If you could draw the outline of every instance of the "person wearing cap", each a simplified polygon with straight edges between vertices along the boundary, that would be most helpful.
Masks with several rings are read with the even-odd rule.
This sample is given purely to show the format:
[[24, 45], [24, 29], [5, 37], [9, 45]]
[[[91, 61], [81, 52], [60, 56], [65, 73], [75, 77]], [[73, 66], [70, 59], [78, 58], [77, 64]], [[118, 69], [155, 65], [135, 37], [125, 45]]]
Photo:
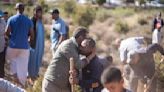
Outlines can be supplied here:
[[15, 79], [14, 79], [18, 85], [23, 86], [25, 85], [27, 77], [28, 69], [29, 53], [30, 55], [29, 48], [29, 44], [28, 40], [30, 37], [30, 41], [32, 41], [34, 37], [33, 30], [33, 26], [32, 22], [28, 17], [23, 14], [24, 10], [24, 4], [20, 3], [17, 3], [15, 9], [16, 7], [17, 14], [14, 15], [10, 17], [7, 23], [6, 32], [6, 36], [8, 37], [9, 41], [9, 46], [7, 47], [6, 58], [10, 65], [10, 71], [11, 75], [13, 75]]
[[5, 58], [5, 46], [6, 48], [5, 43], [5, 31], [6, 23], [5, 22], [2, 18], [4, 15], [2, 11], [0, 9], [0, 78], [3, 78], [5, 74], [4, 70]]
[[[130, 90], [132, 90], [132, 92], [136, 92], [137, 88], [137, 85], [129, 82], [130, 81], [128, 77], [130, 76], [129, 71], [131, 71], [131, 68], [127, 62], [127, 56], [128, 52], [132, 50], [141, 48], [144, 43], [146, 43], [143, 41], [147, 38], [143, 37], [132, 37], [128, 38], [123, 40], [124, 39], [116, 39], [116, 47], [119, 49], [120, 59], [123, 66], [123, 71], [124, 77], [123, 75], [125, 82], [125, 86]], [[135, 80], [135, 78], [136, 77], [132, 76], [134, 78], [131, 78]]]
[[67, 39], [67, 32], [66, 25], [64, 21], [60, 16], [59, 18], [59, 10], [57, 9], [55, 9], [51, 11], [52, 19], [52, 25], [50, 37], [51, 37], [52, 47], [51, 45], [52, 52], [53, 58], [55, 53], [55, 52], [57, 48], [61, 42]]
[[[158, 44], [150, 44], [152, 45], [147, 45], [149, 46], [145, 48], [143, 47], [139, 49], [131, 50], [132, 51], [128, 52], [127, 59], [128, 57], [127, 62], [130, 65], [131, 69], [129, 79], [132, 87], [132, 85], [138, 85], [136, 86], [140, 88], [140, 91], [138, 91], [138, 92], [142, 92], [143, 92], [144, 88], [144, 86], [143, 85], [148, 83], [148, 81], [150, 81], [154, 75], [155, 73], [155, 62], [153, 54], [158, 51], [163, 55], [164, 55], [164, 51], [163, 47]], [[156, 92], [156, 77], [155, 77], [152, 82], [150, 89], [150, 91], [148, 92]], [[140, 85], [137, 84], [140, 82]], [[135, 92], [137, 92], [136, 89]], [[136, 79], [131, 79], [134, 78]]]
[[162, 15], [160, 11], [158, 15], [157, 13], [157, 15], [154, 19], [153, 21], [152, 32], [156, 29], [158, 23], [160, 25], [159, 30], [159, 32], [164, 25], [164, 22], [162, 18], [161, 17]]
[[6, 23], [7, 23], [9, 16], [7, 11], [2, 12], [4, 13], [3, 19], [4, 19]]
[[35, 82], [33, 81], [36, 80], [39, 75], [38, 72], [39, 74], [39, 69], [41, 65], [42, 61], [42, 59], [44, 52], [44, 28], [42, 20], [42, 16], [43, 10], [41, 6], [37, 5], [38, 6], [35, 6], [34, 10], [34, 14], [31, 20], [33, 21], [34, 27], [33, 25], [34, 35], [34, 40], [35, 41], [31, 42], [30, 54], [28, 68], [28, 77], [30, 77], [31, 81], [31, 82]]

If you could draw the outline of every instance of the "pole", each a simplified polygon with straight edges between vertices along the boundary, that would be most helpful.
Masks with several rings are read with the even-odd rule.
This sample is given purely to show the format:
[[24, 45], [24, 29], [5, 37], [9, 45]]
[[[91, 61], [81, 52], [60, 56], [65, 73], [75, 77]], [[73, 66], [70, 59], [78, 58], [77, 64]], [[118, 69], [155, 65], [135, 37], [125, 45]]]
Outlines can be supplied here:
[[[74, 61], [74, 60], [71, 56], [70, 61], [70, 71], [74, 71], [74, 66], [75, 68]], [[75, 84], [71, 84], [71, 92], [75, 92]], [[73, 81], [74, 79], [74, 77], [72, 73], [70, 75], [70, 79], [71, 77]]]

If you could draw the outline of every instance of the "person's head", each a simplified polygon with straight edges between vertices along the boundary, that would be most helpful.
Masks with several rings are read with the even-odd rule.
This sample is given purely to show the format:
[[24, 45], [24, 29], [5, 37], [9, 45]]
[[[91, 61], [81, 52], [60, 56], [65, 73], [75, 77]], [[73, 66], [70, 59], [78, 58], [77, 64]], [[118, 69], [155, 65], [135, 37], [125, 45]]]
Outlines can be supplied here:
[[59, 17], [59, 13], [60, 13], [58, 9], [54, 9], [51, 11], [52, 19], [53, 19], [57, 20]]
[[77, 30], [76, 28], [73, 34], [73, 36], [76, 40], [76, 41], [78, 44], [80, 46], [83, 40], [87, 37], [88, 31], [86, 28], [82, 27], [78, 27]]
[[18, 13], [23, 14], [24, 10], [24, 6], [25, 7], [23, 3], [17, 3], [15, 7], [15, 9], [16, 9]]
[[121, 41], [124, 39], [118, 38], [114, 41], [116, 42], [114, 43], [117, 49], [120, 47]]
[[124, 82], [121, 71], [117, 68], [115, 67], [109, 67], [107, 68], [106, 68], [102, 74], [101, 79], [101, 81], [104, 87], [108, 89], [108, 91], [113, 92], [122, 92], [123, 88]]
[[87, 56], [91, 54], [95, 48], [96, 46], [96, 42], [91, 38], [87, 38], [83, 40], [80, 47], [80, 54]]
[[157, 19], [161, 19], [162, 14], [161, 13], [160, 11], [157, 15]]
[[34, 16], [39, 19], [42, 19], [42, 15], [43, 11], [41, 6], [40, 5], [36, 5], [38, 6], [35, 6], [34, 11]]
[[8, 12], [7, 11], [3, 12], [4, 14], [4, 16], [3, 16], [5, 20], [8, 20], [9, 15], [8, 17]]

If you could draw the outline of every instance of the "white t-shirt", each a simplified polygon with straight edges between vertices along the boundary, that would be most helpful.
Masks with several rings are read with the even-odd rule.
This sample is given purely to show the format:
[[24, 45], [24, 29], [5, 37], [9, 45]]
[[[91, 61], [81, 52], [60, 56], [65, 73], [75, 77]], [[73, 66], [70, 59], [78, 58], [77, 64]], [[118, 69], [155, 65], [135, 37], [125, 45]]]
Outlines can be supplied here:
[[[100, 92], [111, 92], [109, 91], [105, 88]], [[126, 89], [126, 92], [131, 92], [131, 91]]]
[[155, 43], [160, 44], [161, 42], [161, 32], [159, 32], [156, 28], [153, 32], [152, 37], [152, 43]]
[[126, 61], [127, 59], [127, 53], [131, 50], [138, 49], [142, 47], [142, 44], [144, 44], [144, 37], [130, 37], [132, 38], [128, 38], [122, 41], [121, 42], [119, 49], [120, 55], [121, 62], [122, 61]]

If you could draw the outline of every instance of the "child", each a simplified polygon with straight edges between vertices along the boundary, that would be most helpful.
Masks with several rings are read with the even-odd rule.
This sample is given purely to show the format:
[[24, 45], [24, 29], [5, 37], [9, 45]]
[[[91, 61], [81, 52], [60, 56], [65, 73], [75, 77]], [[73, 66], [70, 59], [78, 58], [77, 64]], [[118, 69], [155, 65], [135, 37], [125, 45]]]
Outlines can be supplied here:
[[132, 92], [130, 91], [126, 89], [125, 89], [123, 85], [124, 85], [124, 81], [120, 70], [118, 68], [112, 67], [110, 67], [106, 69], [105, 70], [102, 75], [101, 77], [101, 81], [103, 85], [105, 88], [105, 89], [101, 91], [103, 92]]

